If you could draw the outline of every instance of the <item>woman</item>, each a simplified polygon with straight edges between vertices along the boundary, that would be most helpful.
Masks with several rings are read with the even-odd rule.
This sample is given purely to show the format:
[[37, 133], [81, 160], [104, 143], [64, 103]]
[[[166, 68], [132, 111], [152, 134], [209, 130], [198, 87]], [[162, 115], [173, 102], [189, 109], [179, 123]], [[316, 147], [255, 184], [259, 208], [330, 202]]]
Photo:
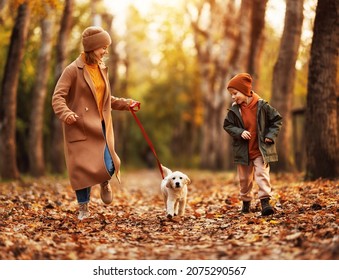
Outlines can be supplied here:
[[76, 194], [79, 205], [79, 213], [78, 217], [81, 221], [89, 216], [88, 204], [90, 199], [91, 186], [99, 184], [101, 188], [100, 192], [102, 201], [106, 204], [111, 204], [113, 197], [109, 181], [114, 172], [120, 183], [120, 160], [114, 148], [114, 135], [111, 110], [129, 110], [130, 106], [137, 110], [139, 103], [131, 99], [117, 98], [111, 95], [110, 86], [107, 73], [107, 68], [103, 62], [103, 57], [108, 53], [107, 48], [111, 43], [111, 39], [108, 33], [100, 27], [92, 26], [85, 29], [82, 34], [82, 42], [84, 50], [76, 60], [66, 67], [56, 85], [52, 100], [53, 109], [58, 118], [63, 122], [65, 157], [71, 185]]

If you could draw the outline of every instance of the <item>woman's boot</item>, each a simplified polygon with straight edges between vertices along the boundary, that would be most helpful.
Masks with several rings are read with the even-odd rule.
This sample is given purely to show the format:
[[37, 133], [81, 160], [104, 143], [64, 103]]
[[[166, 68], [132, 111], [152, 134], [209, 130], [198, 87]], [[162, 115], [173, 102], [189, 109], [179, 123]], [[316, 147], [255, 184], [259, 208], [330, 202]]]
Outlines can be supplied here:
[[79, 212], [78, 219], [81, 220], [82, 220], [89, 217], [90, 215], [88, 207], [88, 203], [81, 203], [83, 204], [79, 204]]

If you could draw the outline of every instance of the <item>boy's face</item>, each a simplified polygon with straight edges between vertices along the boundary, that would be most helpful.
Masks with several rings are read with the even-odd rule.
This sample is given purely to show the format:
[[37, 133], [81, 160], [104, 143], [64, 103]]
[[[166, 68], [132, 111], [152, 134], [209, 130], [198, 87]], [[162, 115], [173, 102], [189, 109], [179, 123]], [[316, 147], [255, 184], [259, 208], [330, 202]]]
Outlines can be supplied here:
[[247, 101], [247, 96], [242, 93], [239, 91], [233, 88], [229, 88], [228, 90], [231, 95], [232, 99], [239, 105]]

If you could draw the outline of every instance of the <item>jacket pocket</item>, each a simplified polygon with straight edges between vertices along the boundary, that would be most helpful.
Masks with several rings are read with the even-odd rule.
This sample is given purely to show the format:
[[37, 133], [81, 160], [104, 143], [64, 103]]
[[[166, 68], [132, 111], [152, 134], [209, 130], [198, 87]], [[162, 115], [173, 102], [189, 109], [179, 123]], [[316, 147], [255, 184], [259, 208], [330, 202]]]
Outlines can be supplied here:
[[65, 137], [66, 141], [70, 143], [79, 141], [83, 141], [87, 139], [85, 128], [85, 125], [83, 115], [79, 115], [79, 117], [76, 122], [71, 125], [65, 125]]
[[241, 141], [234, 141], [233, 143], [233, 147], [234, 159], [237, 161], [244, 161], [244, 146], [239, 142]]
[[270, 156], [275, 156], [277, 152], [276, 151], [276, 145], [273, 143], [267, 143], [263, 141], [261, 141], [261, 146], [262, 152], [263, 152], [265, 157]]

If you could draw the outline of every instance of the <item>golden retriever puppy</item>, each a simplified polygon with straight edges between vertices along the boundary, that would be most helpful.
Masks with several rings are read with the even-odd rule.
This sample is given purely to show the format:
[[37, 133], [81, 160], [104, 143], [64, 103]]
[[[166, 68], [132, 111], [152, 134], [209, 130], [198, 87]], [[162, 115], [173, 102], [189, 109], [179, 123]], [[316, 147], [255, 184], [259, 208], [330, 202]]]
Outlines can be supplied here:
[[164, 166], [162, 166], [164, 173], [165, 177], [161, 183], [161, 191], [163, 195], [167, 216], [170, 220], [174, 216], [178, 215], [180, 216], [184, 215], [186, 205], [187, 197], [187, 186], [192, 182], [187, 175], [179, 171], [172, 172], [171, 170]]

